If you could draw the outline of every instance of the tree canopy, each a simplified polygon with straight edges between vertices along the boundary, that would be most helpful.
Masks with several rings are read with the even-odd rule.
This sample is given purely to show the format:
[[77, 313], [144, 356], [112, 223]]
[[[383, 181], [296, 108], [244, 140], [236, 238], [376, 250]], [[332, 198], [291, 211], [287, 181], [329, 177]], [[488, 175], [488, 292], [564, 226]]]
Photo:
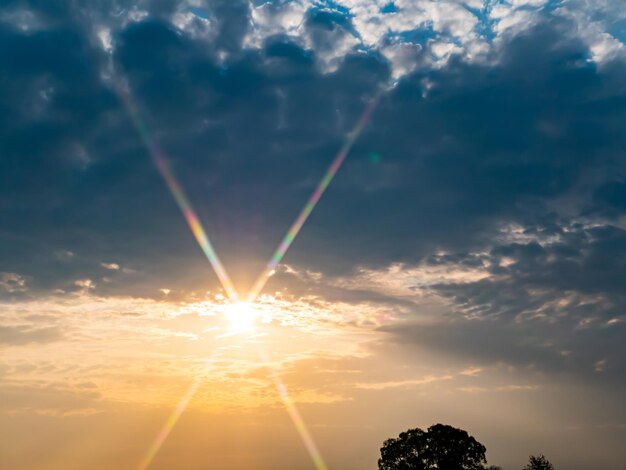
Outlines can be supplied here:
[[554, 470], [553, 464], [548, 461], [544, 455], [540, 455], [538, 456], [530, 456], [529, 463], [522, 470]]
[[386, 440], [381, 449], [381, 457], [378, 462], [379, 470], [482, 470], [486, 461], [485, 454], [486, 448], [465, 431], [448, 425], [436, 424], [424, 431], [418, 428], [400, 433], [399, 437]]

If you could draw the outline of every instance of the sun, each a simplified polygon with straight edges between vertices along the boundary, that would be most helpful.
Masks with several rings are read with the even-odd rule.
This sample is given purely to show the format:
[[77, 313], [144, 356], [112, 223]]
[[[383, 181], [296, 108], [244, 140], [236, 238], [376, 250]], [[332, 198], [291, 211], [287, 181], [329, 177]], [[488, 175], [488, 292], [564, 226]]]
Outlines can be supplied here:
[[258, 312], [252, 304], [248, 302], [236, 302], [226, 306], [225, 313], [227, 319], [229, 323], [229, 329], [231, 333], [247, 333], [253, 331], [256, 319], [258, 316]]

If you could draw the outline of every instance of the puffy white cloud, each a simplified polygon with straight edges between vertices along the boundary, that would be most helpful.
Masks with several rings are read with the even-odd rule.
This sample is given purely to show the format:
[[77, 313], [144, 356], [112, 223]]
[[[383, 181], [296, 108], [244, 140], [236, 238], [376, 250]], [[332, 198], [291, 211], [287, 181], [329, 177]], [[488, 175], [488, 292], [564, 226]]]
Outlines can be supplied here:
[[275, 34], [286, 34], [295, 38], [302, 33], [305, 16], [308, 6], [307, 2], [297, 1], [285, 3], [277, 3], [267, 2], [255, 7], [252, 7], [250, 13], [252, 25], [244, 38], [243, 45], [250, 48], [262, 46], [264, 39]]
[[572, 21], [576, 27], [575, 34], [585, 42], [590, 49], [592, 60], [601, 64], [617, 57], [626, 57], [626, 49], [624, 45], [625, 35], [618, 37], [613, 33], [614, 27], [626, 19], [626, 10], [622, 2], [609, 0], [592, 1], [588, 0], [570, 0], [565, 2], [557, 9], [556, 13]]

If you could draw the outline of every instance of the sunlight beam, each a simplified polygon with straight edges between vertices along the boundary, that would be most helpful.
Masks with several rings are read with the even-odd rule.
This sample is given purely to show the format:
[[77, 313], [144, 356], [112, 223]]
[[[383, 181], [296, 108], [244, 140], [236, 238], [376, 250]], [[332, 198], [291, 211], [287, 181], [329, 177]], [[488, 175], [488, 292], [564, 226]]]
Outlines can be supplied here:
[[[289, 394], [287, 388], [276, 371], [271, 376], [277, 391], [285, 408], [295, 427], [312, 461], [315, 466], [316, 470], [329, 470], [318, 449], [316, 444], [296, 406]], [[262, 350], [260, 352], [261, 359], [269, 365], [270, 362], [266, 352]]]
[[[151, 134], [132, 98], [129, 85], [117, 80], [115, 88], [119, 97], [148, 150], [157, 168], [180, 209], [195, 238], [219, 279], [231, 302], [231, 309], [228, 314], [233, 332], [246, 331], [252, 328], [257, 313], [252, 305], [279, 264], [343, 163], [355, 142], [364, 129], [379, 101], [380, 93], [375, 96], [364, 110], [352, 131], [348, 135], [345, 141], [312, 194], [276, 249], [267, 265], [257, 278], [249, 294], [247, 302], [239, 302], [238, 293], [213, 247], [211, 242], [165, 156]], [[327, 467], [303, 419], [280, 378], [276, 372], [272, 378], [281, 400], [317, 470], [327, 470]], [[196, 392], [201, 379], [197, 377], [183, 396], [156, 437], [139, 466], [139, 470], [147, 470]], [[261, 353], [262, 359], [266, 360], [266, 355]]]
[[119, 97], [148, 150], [158, 170], [180, 209], [191, 231], [212, 267], [229, 298], [234, 302], [238, 302], [238, 294], [229, 276], [219, 258], [194, 209], [177, 179], [166, 157], [151, 134], [147, 125], [142, 118], [138, 107], [135, 103], [131, 94], [130, 87], [127, 83], [118, 80], [115, 84], [115, 89]]
[[180, 417], [183, 413], [199, 387], [201, 381], [200, 377], [196, 377], [185, 394], [183, 396], [164, 424], [144, 457], [138, 467], [138, 470], [147, 470], [158, 453], [160, 449], [177, 423]]
[[307, 202], [289, 229], [273, 254], [270, 260], [253, 285], [248, 295], [248, 301], [252, 302], [256, 299], [263, 289], [269, 278], [272, 275], [300, 231], [302, 227], [319, 201], [346, 158], [353, 145], [360, 135], [363, 129], [369, 120], [378, 103], [380, 96], [380, 92], [371, 101], [362, 113], [354, 128], [348, 135], [344, 143]]
[[277, 390], [285, 407], [313, 462], [315, 466], [316, 470], [326, 470], [328, 468], [319, 451], [316, 444], [308, 430], [308, 429], [295, 404], [289, 395], [286, 387], [277, 376], [272, 376]]

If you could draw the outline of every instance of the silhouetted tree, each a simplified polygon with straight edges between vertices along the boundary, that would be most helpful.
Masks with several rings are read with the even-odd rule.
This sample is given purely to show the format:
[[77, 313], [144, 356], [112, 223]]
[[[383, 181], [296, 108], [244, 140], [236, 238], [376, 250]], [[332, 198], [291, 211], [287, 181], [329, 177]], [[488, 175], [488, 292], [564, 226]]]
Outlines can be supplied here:
[[490, 465], [491, 466], [485, 467], [485, 470], [502, 470], [502, 467]]
[[529, 463], [522, 470], [554, 470], [553, 464], [548, 461], [544, 455], [540, 455], [538, 456], [530, 456]]
[[378, 461], [379, 470], [484, 470], [483, 463], [487, 463], [485, 457], [486, 448], [465, 431], [444, 424], [437, 424], [428, 428], [426, 432], [418, 428], [400, 433], [399, 437], [386, 440], [381, 449], [381, 457]]

